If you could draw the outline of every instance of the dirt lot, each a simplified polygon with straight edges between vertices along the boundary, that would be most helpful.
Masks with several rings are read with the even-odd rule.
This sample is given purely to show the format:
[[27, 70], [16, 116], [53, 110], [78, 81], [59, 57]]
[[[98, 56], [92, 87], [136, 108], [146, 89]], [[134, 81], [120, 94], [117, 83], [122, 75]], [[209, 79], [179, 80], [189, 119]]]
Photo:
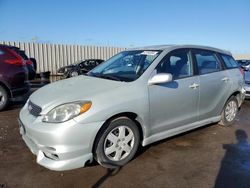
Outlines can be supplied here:
[[8, 111], [0, 112], [0, 188], [13, 187], [23, 187], [27, 188], [32, 187], [65, 187], [69, 188], [74, 187], [145, 187], [191, 188], [222, 187], [228, 188], [233, 187], [241, 188], [245, 187], [250, 188], [250, 147], [247, 136], [250, 135], [250, 100], [244, 103], [235, 125], [226, 128], [214, 124], [162, 141], [140, 150], [139, 154], [134, 160], [124, 167], [114, 171], [105, 169], [98, 165], [94, 165], [89, 167], [63, 172], [57, 172], [51, 171], [40, 166], [35, 162], [35, 158], [25, 145], [19, 134], [17, 119], [21, 105], [11, 107]]

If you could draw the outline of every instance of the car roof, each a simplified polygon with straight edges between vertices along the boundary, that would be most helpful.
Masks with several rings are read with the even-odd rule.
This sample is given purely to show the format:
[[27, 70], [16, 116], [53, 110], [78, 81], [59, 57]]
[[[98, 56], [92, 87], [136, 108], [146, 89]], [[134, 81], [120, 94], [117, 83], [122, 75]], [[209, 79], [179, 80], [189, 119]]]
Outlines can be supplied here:
[[8, 45], [4, 44], [0, 44], [0, 47], [15, 48], [17, 49], [21, 49], [15, 46]]
[[126, 50], [169, 50], [185, 48], [200, 49], [215, 51], [216, 52], [225, 54], [230, 55], [232, 55], [231, 52], [224, 50], [212, 47], [199, 45], [152, 45], [154, 46], [149, 46], [133, 48], [132, 48]]
[[97, 59], [93, 58], [95, 59], [85, 59], [79, 60], [79, 62], [92, 61], [105, 61], [102, 59]]

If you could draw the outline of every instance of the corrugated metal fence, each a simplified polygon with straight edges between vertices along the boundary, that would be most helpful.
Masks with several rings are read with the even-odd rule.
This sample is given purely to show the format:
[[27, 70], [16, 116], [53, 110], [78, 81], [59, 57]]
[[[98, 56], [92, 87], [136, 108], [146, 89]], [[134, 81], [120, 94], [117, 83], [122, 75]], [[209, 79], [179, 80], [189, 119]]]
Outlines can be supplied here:
[[115, 54], [121, 51], [125, 50], [125, 48], [113, 47], [88, 46], [76, 45], [49, 44], [42, 43], [22, 42], [14, 42], [4, 41], [0, 44], [5, 44], [15, 46], [25, 51], [28, 57], [34, 57], [37, 61], [37, 72], [51, 71], [52, 74], [56, 74], [59, 67], [71, 64], [79, 60], [91, 58], [98, 58], [106, 60]]

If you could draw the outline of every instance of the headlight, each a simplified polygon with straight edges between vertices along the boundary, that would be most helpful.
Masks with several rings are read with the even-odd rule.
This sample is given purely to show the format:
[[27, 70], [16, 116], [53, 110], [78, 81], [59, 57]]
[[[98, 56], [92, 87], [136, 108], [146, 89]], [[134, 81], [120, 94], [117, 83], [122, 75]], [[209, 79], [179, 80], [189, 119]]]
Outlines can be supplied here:
[[53, 109], [45, 115], [42, 121], [45, 122], [55, 123], [59, 123], [67, 121], [89, 110], [92, 104], [91, 102], [82, 102], [84, 103], [78, 102], [74, 102], [76, 103], [69, 103], [58, 106]]

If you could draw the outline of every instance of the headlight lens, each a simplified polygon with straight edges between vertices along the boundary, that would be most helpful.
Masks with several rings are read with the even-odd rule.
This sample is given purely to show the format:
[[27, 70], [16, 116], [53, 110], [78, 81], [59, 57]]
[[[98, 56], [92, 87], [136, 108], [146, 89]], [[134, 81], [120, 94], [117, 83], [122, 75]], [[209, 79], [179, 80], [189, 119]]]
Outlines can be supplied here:
[[89, 110], [92, 104], [91, 102], [87, 102], [81, 103], [75, 102], [77, 103], [70, 103], [61, 105], [56, 107], [49, 112], [45, 115], [42, 121], [45, 122], [55, 123], [59, 123], [67, 121]]

